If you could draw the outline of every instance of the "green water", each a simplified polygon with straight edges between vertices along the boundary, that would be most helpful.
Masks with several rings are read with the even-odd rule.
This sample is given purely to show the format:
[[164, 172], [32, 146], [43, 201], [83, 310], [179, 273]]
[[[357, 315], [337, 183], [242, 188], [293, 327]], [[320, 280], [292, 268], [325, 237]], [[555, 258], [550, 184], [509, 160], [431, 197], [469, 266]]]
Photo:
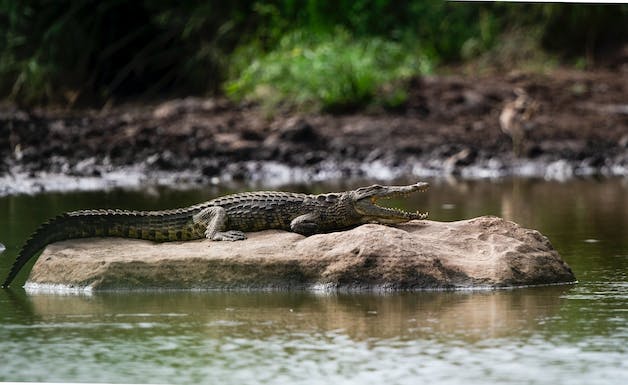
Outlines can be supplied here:
[[[413, 384], [617, 384], [628, 383], [628, 179], [558, 183], [530, 180], [455, 182], [433, 182], [430, 192], [405, 201], [395, 201], [390, 204], [429, 211], [431, 219], [450, 221], [488, 214], [498, 215], [544, 232], [572, 268], [580, 282], [576, 285], [482, 292], [362, 294], [180, 292], [176, 293], [107, 293], [88, 295], [27, 294], [21, 289], [0, 292], [0, 381], [102, 382], [194, 384], [198, 383]], [[160, 189], [142, 193], [124, 191], [8, 197], [0, 198], [0, 241], [8, 247], [0, 257], [0, 275], [4, 277], [21, 243], [42, 220], [63, 211], [91, 207], [158, 209], [195, 203], [225, 193], [215, 189], [180, 191]], [[309, 188], [288, 185], [288, 190], [320, 192], [356, 187], [352, 185], [320, 185]], [[24, 273], [17, 278], [20, 284], [27, 278]]]

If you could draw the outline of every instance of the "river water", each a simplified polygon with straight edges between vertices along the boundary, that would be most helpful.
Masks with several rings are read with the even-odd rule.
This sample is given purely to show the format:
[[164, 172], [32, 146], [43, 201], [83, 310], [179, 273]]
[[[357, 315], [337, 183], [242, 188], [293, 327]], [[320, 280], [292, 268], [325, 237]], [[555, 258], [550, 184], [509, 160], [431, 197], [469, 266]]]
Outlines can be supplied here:
[[[423, 292], [396, 294], [322, 294], [302, 292], [222, 292], [104, 293], [64, 295], [25, 293], [22, 289], [0, 290], [0, 381], [164, 383], [277, 384], [419, 384], [628, 384], [628, 179], [576, 180], [562, 183], [528, 179], [508, 179], [496, 182], [433, 180], [430, 192], [409, 199], [392, 201], [390, 205], [430, 211], [430, 219], [448, 221], [489, 214], [498, 215], [545, 233], [577, 275], [579, 283], [574, 285], [477, 292]], [[21, 244], [41, 221], [63, 211], [91, 207], [158, 209], [191, 204], [228, 192], [211, 188], [191, 190], [155, 189], [141, 192], [120, 191], [0, 197], [0, 240], [7, 248], [0, 256], [0, 273], [3, 279]], [[291, 191], [325, 192], [365, 184], [354, 182], [348, 185], [286, 186]], [[20, 284], [27, 278], [24, 273], [17, 278]]]

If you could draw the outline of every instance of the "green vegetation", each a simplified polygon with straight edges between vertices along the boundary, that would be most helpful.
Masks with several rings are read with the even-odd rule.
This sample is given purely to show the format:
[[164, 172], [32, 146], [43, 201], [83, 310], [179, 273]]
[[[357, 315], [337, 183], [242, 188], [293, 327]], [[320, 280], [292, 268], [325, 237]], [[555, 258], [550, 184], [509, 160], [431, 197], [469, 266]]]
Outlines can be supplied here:
[[219, 92], [221, 85], [223, 68], [228, 66], [227, 53], [238, 44], [237, 32], [248, 36], [246, 22], [248, 9], [235, 2], [174, 1], [162, 0], [149, 1], [99, 0], [0, 0], [0, 34], [7, 43], [0, 46], [0, 97], [9, 97], [21, 103], [35, 103], [58, 102], [65, 104], [87, 104], [132, 96], [149, 96], [161, 94]]
[[[626, 43], [628, 34], [628, 6], [544, 4], [492, 4], [454, 3], [441, 1], [349, 0], [330, 1], [300, 0], [175, 1], [171, 0], [136, 1], [114, 0], [0, 0], [0, 35], [5, 43], [0, 45], [0, 98], [9, 98], [21, 104], [59, 103], [66, 105], [97, 104], [134, 97], [151, 97], [224, 92], [235, 99], [263, 100], [273, 106], [295, 106], [335, 111], [375, 104], [393, 108], [405, 100], [404, 79], [429, 72], [443, 64], [474, 60], [488, 66], [507, 57], [534, 57], [542, 61], [550, 57], [581, 66], [593, 65], [598, 56]], [[525, 55], [518, 50], [517, 36], [525, 36]]]
[[[332, 35], [311, 35], [303, 31], [294, 32], [283, 37], [276, 48], [267, 54], [254, 57], [235, 75], [234, 79], [226, 83], [226, 90], [228, 95], [238, 98], [244, 97], [276, 106], [288, 101], [292, 105], [308, 108], [338, 111], [359, 107], [374, 101], [385, 106], [395, 108], [406, 100], [406, 94], [404, 88], [386, 86], [409, 78], [415, 75], [431, 72], [431, 61], [423, 55], [420, 48], [411, 49], [401, 44], [376, 37], [355, 39], [345, 30], [339, 29]], [[247, 56], [246, 54], [236, 53], [234, 57]]]

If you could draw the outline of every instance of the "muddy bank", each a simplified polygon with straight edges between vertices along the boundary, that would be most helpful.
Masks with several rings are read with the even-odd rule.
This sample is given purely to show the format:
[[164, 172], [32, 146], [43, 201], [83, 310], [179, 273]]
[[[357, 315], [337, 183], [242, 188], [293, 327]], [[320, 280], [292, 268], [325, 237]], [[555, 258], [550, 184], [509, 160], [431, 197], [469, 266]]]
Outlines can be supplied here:
[[270, 184], [353, 177], [366, 177], [384, 180], [402, 176], [459, 175], [463, 177], [497, 177], [514, 174], [540, 176], [552, 179], [565, 179], [580, 175], [628, 175], [628, 77], [625, 70], [588, 72], [558, 71], [547, 75], [518, 73], [474, 78], [446, 76], [417, 79], [412, 82], [408, 101], [396, 110], [365, 110], [339, 115], [279, 112], [272, 115], [257, 106], [232, 103], [226, 100], [190, 98], [151, 104], [130, 105], [94, 110], [21, 109], [8, 105], [0, 107], [0, 194], [51, 190], [100, 188], [114, 186], [138, 186], [144, 184], [225, 183], [231, 180], [260, 181]]

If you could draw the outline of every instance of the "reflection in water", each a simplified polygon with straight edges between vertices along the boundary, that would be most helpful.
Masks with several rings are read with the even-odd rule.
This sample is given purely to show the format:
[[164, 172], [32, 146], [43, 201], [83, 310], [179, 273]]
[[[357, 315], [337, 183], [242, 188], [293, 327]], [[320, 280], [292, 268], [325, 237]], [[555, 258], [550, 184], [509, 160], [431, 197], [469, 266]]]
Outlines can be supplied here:
[[[591, 326], [585, 315], [573, 318], [568, 301], [575, 287], [560, 286], [506, 291], [409, 293], [385, 295], [365, 294], [322, 295], [308, 293], [192, 293], [98, 294], [93, 296], [19, 295], [7, 302], [8, 290], [0, 294], [4, 317], [0, 334], [0, 347], [11, 354], [6, 357], [0, 370], [0, 380], [172, 383], [205, 383], [209, 377], [215, 383], [336, 383], [375, 384], [385, 382], [410, 384], [429, 379], [429, 383], [558, 383], [576, 368], [587, 369], [569, 384], [602, 384], [607, 375], [618, 381], [626, 378], [623, 356], [612, 336], [589, 339], [587, 328], [568, 324], [575, 318]], [[548, 358], [553, 364], [543, 370], [530, 370], [546, 366]], [[588, 350], [588, 346], [597, 346], [597, 350]], [[595, 306], [590, 312], [600, 314]]]
[[252, 327], [261, 328], [269, 335], [287, 331], [314, 332], [341, 331], [353, 339], [435, 337], [450, 338], [454, 336], [470, 341], [507, 336], [529, 327], [538, 319], [548, 317], [560, 309], [561, 296], [569, 290], [569, 285], [549, 288], [486, 292], [435, 292], [380, 295], [364, 294], [325, 295], [308, 293], [188, 293], [154, 294], [102, 294], [91, 296], [32, 295], [29, 299], [35, 316], [44, 324], [64, 318], [90, 316], [90, 322], [104, 322], [128, 320], [133, 323], [139, 318], [154, 320], [180, 315], [178, 322], [194, 323], [199, 328], [228, 326], [231, 334], [245, 337], [251, 333]]

